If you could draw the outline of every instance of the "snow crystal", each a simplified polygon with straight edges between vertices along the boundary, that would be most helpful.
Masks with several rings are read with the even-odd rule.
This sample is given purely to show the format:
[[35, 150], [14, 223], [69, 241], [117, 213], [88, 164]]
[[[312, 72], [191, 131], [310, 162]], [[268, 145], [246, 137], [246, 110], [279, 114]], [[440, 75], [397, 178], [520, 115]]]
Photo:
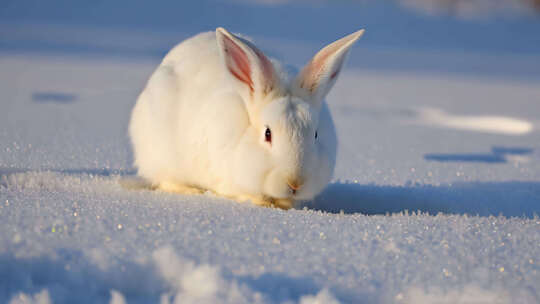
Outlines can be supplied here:
[[407, 290], [404, 295], [400, 294], [396, 296], [397, 303], [404, 303], [426, 304], [433, 303], [450, 304], [491, 303], [495, 304], [500, 303], [511, 303], [510, 299], [506, 293], [495, 290], [486, 290], [473, 285], [470, 285], [461, 290], [447, 290], [445, 291], [438, 289], [427, 291], [421, 288], [416, 288], [414, 287]]
[[[48, 293], [47, 289], [43, 289], [43, 290], [33, 295], [28, 295], [24, 293], [20, 293], [12, 297], [10, 301], [9, 300], [9, 304], [50, 304], [52, 303]], [[116, 303], [119, 304], [121, 303]]]
[[109, 303], [110, 304], [126, 304], [126, 301], [123, 295], [119, 292], [115, 290], [111, 290], [111, 299]]
[[314, 296], [310, 295], [304, 296], [300, 299], [300, 304], [339, 304], [339, 300], [338, 302], [334, 297], [327, 289], [324, 289]]

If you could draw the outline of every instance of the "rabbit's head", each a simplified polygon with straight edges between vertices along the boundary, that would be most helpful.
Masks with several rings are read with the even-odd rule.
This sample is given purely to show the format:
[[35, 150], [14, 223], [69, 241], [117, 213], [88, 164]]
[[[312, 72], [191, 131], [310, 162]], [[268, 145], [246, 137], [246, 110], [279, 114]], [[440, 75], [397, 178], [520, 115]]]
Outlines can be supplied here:
[[336, 140], [331, 118], [324, 102], [324, 98], [335, 82], [349, 49], [362, 34], [362, 30], [345, 37], [329, 45], [318, 52], [295, 78], [290, 78], [282, 72], [277, 63], [274, 63], [250, 42], [234, 35], [222, 28], [217, 28], [216, 34], [221, 56], [234, 87], [244, 103], [249, 122], [246, 132], [250, 134], [238, 154], [243, 164], [237, 182], [245, 188], [272, 198], [300, 200], [310, 200], [323, 189], [332, 177], [335, 160]]

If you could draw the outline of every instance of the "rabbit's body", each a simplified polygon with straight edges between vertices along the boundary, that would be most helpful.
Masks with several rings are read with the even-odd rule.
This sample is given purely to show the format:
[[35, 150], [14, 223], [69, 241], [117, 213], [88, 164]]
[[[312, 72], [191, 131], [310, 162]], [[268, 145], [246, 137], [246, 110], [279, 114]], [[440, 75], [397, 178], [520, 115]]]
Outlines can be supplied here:
[[336, 136], [330, 113], [324, 101], [310, 103], [296, 95], [303, 95], [299, 88], [290, 85], [288, 76], [250, 43], [219, 29], [215, 32], [210, 32], [197, 35], [181, 43], [171, 50], [151, 77], [133, 109], [129, 130], [134, 150], [135, 163], [139, 175], [162, 190], [191, 194], [206, 190], [241, 201], [250, 200], [256, 204], [273, 205], [289, 209], [295, 201], [311, 199], [324, 188], [331, 178], [335, 164]]

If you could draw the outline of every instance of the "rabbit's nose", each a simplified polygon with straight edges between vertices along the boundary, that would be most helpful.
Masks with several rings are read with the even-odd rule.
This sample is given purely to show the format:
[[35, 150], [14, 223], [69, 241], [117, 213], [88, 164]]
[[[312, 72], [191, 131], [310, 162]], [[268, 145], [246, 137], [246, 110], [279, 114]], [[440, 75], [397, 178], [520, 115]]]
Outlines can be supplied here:
[[293, 195], [296, 194], [297, 191], [302, 185], [304, 183], [298, 180], [288, 180], [287, 183], [292, 192]]

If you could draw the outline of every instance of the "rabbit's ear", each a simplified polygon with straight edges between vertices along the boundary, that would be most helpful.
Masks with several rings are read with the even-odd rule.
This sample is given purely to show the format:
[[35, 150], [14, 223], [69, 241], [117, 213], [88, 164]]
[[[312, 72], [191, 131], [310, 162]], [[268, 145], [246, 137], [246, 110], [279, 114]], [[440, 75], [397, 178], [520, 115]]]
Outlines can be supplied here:
[[254, 45], [248, 41], [232, 34], [223, 28], [216, 28], [216, 35], [221, 54], [228, 71], [238, 80], [250, 90], [250, 94], [256, 93], [267, 94], [274, 88], [276, 79], [276, 74], [273, 66], [269, 59], [258, 49]]
[[300, 91], [299, 94], [312, 99], [319, 105], [321, 101], [331, 89], [336, 80], [348, 52], [351, 47], [363, 34], [364, 30], [362, 29], [336, 41], [328, 45], [318, 52], [302, 70], [297, 77], [293, 86]]

